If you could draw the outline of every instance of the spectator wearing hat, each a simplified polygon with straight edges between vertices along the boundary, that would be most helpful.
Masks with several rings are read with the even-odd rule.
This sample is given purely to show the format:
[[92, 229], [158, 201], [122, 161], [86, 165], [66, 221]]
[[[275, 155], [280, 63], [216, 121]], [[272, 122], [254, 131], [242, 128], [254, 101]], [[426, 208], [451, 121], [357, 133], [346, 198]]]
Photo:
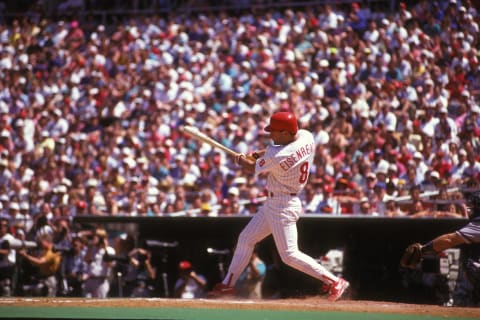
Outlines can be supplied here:
[[8, 207], [9, 209], [8, 211], [9, 215], [9, 219], [12, 221], [16, 221], [17, 215], [19, 213], [20, 207], [18, 203], [16, 202], [11, 202]]
[[2, 131], [0, 126], [0, 151], [10, 153], [14, 151], [14, 143], [12, 139], [12, 137], [11, 130], [3, 129]]
[[381, 182], [386, 183], [387, 181], [387, 177], [389, 165], [387, 161], [386, 164], [384, 164], [378, 167], [375, 172], [376, 176], [377, 182]]
[[[393, 184], [395, 186], [397, 183], [399, 179], [399, 176], [397, 164], [391, 163], [388, 168], [386, 182], [389, 183]], [[406, 172], [406, 169], [404, 169], [404, 172]]]
[[210, 156], [209, 161], [211, 168], [210, 172], [210, 176], [212, 177], [218, 174], [219, 174], [224, 178], [227, 176], [230, 171], [230, 170], [225, 164], [223, 160], [222, 162], [222, 157], [219, 153], [215, 153]]
[[385, 204], [388, 197], [386, 189], [387, 189], [387, 186], [385, 182], [377, 182], [374, 187], [374, 191], [373, 196], [369, 203], [371, 203], [373, 208], [372, 208], [375, 215], [384, 216], [386, 211], [386, 207]]
[[15, 218], [15, 223], [18, 224], [22, 225], [26, 233], [27, 233], [32, 229], [33, 225], [33, 219], [30, 213], [30, 207], [28, 202], [24, 201], [22, 201], [19, 205], [19, 211], [16, 213]]
[[397, 21], [406, 21], [412, 18], [412, 14], [408, 9], [406, 3], [402, 1], [402, 2], [399, 3], [399, 10], [396, 14], [395, 19]]
[[355, 31], [359, 34], [363, 34], [363, 32], [367, 27], [367, 17], [368, 17], [365, 12], [367, 10], [363, 10], [360, 6], [361, 4], [357, 2], [353, 2], [351, 5], [348, 15], [346, 18], [346, 23]]
[[368, 198], [366, 197], [362, 197], [359, 202], [358, 205], [358, 209], [356, 210], [355, 211], [356, 214], [364, 216], [368, 216], [373, 215], [373, 212], [372, 207]]
[[458, 151], [457, 160], [452, 167], [450, 172], [452, 176], [452, 182], [456, 183], [454, 182], [460, 183], [462, 178], [463, 172], [468, 165], [467, 157], [467, 153], [465, 149], [462, 148]]
[[42, 130], [40, 133], [39, 143], [37, 145], [35, 149], [35, 153], [41, 156], [44, 156], [50, 154], [55, 148], [55, 140], [51, 137], [49, 132], [46, 130]]
[[365, 174], [365, 179], [362, 185], [362, 192], [369, 198], [373, 196], [373, 192], [374, 187], [377, 182], [377, 177], [375, 173], [371, 171]]
[[439, 172], [435, 170], [430, 170], [429, 172], [428, 170], [424, 180], [421, 185], [423, 191], [425, 191], [425, 192], [438, 190], [439, 187], [441, 182], [441, 176]]
[[233, 181], [233, 185], [238, 188], [239, 192], [239, 200], [246, 199], [255, 198], [259, 197], [260, 193], [261, 193], [260, 188], [260, 186], [256, 185], [254, 181], [251, 181], [252, 177], [248, 177], [248, 179], [245, 177], [236, 177]]
[[261, 201], [257, 198], [251, 198], [248, 202], [244, 204], [239, 214], [242, 215], [253, 215], [257, 213], [258, 209], [258, 208], [261, 204]]
[[424, 180], [425, 175], [428, 170], [428, 165], [425, 163], [423, 154], [421, 152], [417, 151], [413, 154], [413, 159], [414, 163], [411, 165], [415, 168], [417, 180], [415, 184], [417, 184]]
[[75, 206], [72, 213], [73, 216], [78, 216], [87, 215], [87, 203], [83, 200], [77, 200], [75, 204]]
[[115, 263], [111, 257], [115, 255], [115, 250], [109, 245], [107, 232], [104, 229], [98, 228], [95, 230], [87, 230], [81, 233], [81, 237], [85, 237], [86, 244], [86, 253], [84, 259], [87, 265], [87, 270], [82, 279], [85, 281], [84, 292], [86, 298], [107, 298], [110, 290], [110, 282], [111, 280], [113, 267]]
[[87, 210], [88, 214], [93, 215], [103, 215], [103, 210], [102, 210], [105, 206], [105, 200], [103, 195], [99, 189], [99, 182], [95, 179], [91, 178], [86, 181], [85, 200], [87, 206]]
[[240, 192], [239, 188], [235, 186], [231, 186], [228, 190], [227, 197], [222, 200], [222, 208], [220, 209], [224, 209], [227, 211], [225, 212], [220, 211], [219, 214], [222, 215], [226, 215], [239, 214], [242, 210], [241, 205], [240, 207], [239, 200]]
[[85, 35], [83, 30], [79, 25], [78, 21], [75, 20], [70, 23], [70, 27], [68, 31], [68, 33], [64, 40], [67, 45], [67, 47], [73, 50], [77, 50], [82, 46], [84, 45], [86, 38], [85, 40]]
[[174, 290], [174, 296], [178, 298], [187, 299], [191, 299], [202, 298], [206, 296], [207, 280], [203, 275], [197, 273], [194, 269], [190, 261], [184, 260], [179, 262], [178, 268], [179, 276], [175, 283]]
[[334, 188], [335, 194], [338, 196], [350, 196], [355, 193], [355, 190], [354, 190], [356, 186], [354, 184], [351, 180], [351, 173], [350, 169], [347, 167], [342, 170], [342, 175], [336, 180]]

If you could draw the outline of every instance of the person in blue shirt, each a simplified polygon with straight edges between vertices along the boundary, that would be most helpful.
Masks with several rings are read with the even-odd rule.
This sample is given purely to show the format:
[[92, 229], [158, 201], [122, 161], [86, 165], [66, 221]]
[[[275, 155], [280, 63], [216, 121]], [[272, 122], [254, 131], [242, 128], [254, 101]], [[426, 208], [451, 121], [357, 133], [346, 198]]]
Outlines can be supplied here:
[[254, 250], [250, 259], [249, 263], [243, 272], [240, 276], [236, 284], [236, 291], [238, 296], [240, 297], [252, 299], [258, 299], [262, 298], [262, 284], [265, 277], [266, 271], [266, 266], [264, 262], [259, 258], [256, 250]]

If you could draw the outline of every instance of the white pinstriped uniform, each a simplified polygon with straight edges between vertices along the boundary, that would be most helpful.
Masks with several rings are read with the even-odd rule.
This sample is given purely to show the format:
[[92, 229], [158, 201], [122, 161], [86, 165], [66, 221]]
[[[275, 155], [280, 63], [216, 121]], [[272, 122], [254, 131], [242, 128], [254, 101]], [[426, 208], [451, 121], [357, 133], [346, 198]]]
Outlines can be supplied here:
[[315, 148], [314, 139], [311, 133], [305, 130], [299, 130], [295, 141], [287, 145], [271, 145], [267, 147], [265, 155], [257, 160], [255, 170], [256, 174], [267, 173], [267, 186], [269, 195], [265, 203], [254, 216], [240, 234], [231, 264], [223, 283], [228, 286], [234, 286], [238, 278], [245, 268], [256, 244], [270, 234], [272, 234], [279, 254], [284, 263], [311, 276], [329, 284], [337, 282], [338, 278], [331, 273], [311, 257], [299, 251], [297, 241], [298, 237], [296, 224], [302, 209], [301, 201], [297, 195], [304, 187], [308, 179], [308, 174], [314, 158]]

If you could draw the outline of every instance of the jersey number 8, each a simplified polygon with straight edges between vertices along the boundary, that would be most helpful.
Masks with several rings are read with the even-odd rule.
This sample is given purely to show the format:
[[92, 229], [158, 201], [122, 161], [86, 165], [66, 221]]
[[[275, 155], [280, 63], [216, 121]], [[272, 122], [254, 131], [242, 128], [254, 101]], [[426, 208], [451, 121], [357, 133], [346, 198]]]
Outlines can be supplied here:
[[299, 183], [301, 184], [305, 183], [308, 177], [309, 169], [309, 164], [308, 162], [304, 162], [300, 167], [300, 172]]

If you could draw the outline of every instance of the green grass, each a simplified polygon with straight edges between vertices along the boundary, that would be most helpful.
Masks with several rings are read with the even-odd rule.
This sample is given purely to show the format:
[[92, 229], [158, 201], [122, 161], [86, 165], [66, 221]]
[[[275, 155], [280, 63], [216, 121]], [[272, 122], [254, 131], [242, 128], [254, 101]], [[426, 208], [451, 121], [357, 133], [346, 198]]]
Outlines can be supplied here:
[[[293, 311], [255, 310], [209, 309], [187, 308], [173, 308], [169, 307], [163, 308], [88, 307], [30, 307], [0, 306], [0, 318], [25, 318], [74, 319], [146, 319], [169, 320], [364, 320], [417, 320], [421, 319], [430, 320], [445, 320], [445, 317], [438, 316], [372, 313], [340, 312], [312, 311]], [[470, 318], [450, 318], [458, 320]]]

